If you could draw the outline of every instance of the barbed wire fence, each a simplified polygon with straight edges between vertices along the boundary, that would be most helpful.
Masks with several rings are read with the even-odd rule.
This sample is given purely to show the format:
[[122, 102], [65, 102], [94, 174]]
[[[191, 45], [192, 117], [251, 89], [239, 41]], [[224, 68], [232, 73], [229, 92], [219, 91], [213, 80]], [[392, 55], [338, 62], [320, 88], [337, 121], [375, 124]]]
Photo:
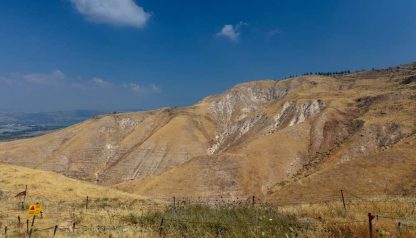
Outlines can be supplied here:
[[[308, 196], [314, 196], [317, 201], [277, 202], [272, 203], [253, 196], [241, 198], [233, 198], [225, 196], [199, 196], [195, 197], [175, 196], [155, 196], [150, 198], [166, 201], [164, 204], [143, 204], [139, 201], [124, 205], [126, 210], [130, 210], [131, 205], [135, 205], [133, 212], [166, 212], [170, 210], [179, 210], [191, 205], [197, 205], [214, 207], [218, 206], [235, 207], [253, 207], [257, 209], [282, 209], [295, 207], [310, 207], [320, 205], [325, 205], [330, 209], [340, 209], [348, 212], [351, 206], [360, 206], [371, 208], [371, 212], [364, 213], [361, 220], [324, 221], [331, 225], [347, 226], [353, 224], [364, 225], [368, 224], [371, 235], [373, 226], [381, 222], [387, 222], [394, 225], [400, 230], [416, 230], [416, 199], [412, 197], [406, 197], [400, 194], [358, 194], [346, 189], [325, 194], [319, 193], [308, 193]], [[40, 192], [32, 193], [26, 186], [24, 195], [21, 191], [17, 197], [9, 196], [0, 197], [2, 211], [0, 213], [0, 230], [2, 235], [6, 236], [12, 233], [26, 233], [29, 237], [36, 233], [46, 233], [53, 237], [60, 232], [73, 233], [79, 231], [92, 231], [97, 232], [123, 230], [132, 228], [138, 231], [147, 232], [137, 224], [121, 224], [115, 225], [99, 224], [91, 226], [86, 226], [77, 221], [75, 213], [80, 213], [84, 216], [97, 217], [102, 212], [111, 210], [111, 200], [87, 197], [78, 201], [57, 201], [44, 198]], [[168, 223], [211, 224], [218, 224], [218, 221], [203, 221], [174, 218], [162, 218], [160, 228], [163, 233], [163, 228]], [[26, 215], [29, 204], [43, 204], [43, 211], [39, 217], [30, 217]], [[49, 217], [48, 224], [37, 225], [38, 221]], [[394, 204], [400, 204], [404, 209], [397, 211]], [[250, 223], [246, 226], [256, 226], [256, 222]], [[228, 223], [226, 225], [231, 226], [236, 224]], [[67, 209], [72, 207], [72, 211]]]
[[[397, 225], [398, 229], [416, 229], [416, 219], [414, 216], [416, 204], [416, 200], [412, 197], [408, 200], [400, 194], [395, 195], [373, 194], [357, 194], [345, 189], [340, 191], [340, 195], [332, 194], [323, 195], [322, 193], [308, 194], [310, 196], [316, 195], [321, 201], [313, 202], [302, 201], [273, 204], [263, 201], [254, 196], [246, 198], [239, 198], [233, 199], [221, 196], [217, 197], [206, 196], [190, 197], [171, 197], [165, 196], [152, 198], [166, 201], [172, 204], [162, 206], [160, 205], [148, 205], [143, 208], [143, 212], [162, 212], [168, 209], [180, 209], [186, 206], [193, 205], [222, 206], [240, 206], [255, 207], [259, 209], [278, 208], [292, 206], [312, 206], [318, 204], [327, 204], [337, 202], [347, 211], [350, 206], [365, 202], [372, 205], [377, 213], [374, 214], [368, 213], [369, 220], [357, 220], [334, 222], [330, 222], [331, 225], [338, 225], [365, 224], [368, 222], [370, 226], [374, 223], [371, 217], [374, 216], [376, 222], [383, 220], [388, 220]], [[92, 216], [97, 215], [93, 210], [101, 207], [99, 198], [94, 200], [88, 197], [84, 201], [66, 202], [62, 201], [58, 202], [46, 198], [42, 198], [40, 193], [32, 193], [28, 192], [26, 187], [26, 193], [24, 198], [26, 203], [36, 203], [45, 204], [44, 211], [41, 216], [51, 216], [59, 222], [68, 219], [63, 213], [61, 209], [64, 207], [72, 207], [78, 209], [85, 208], [84, 214], [88, 214]], [[99, 231], [106, 230], [121, 230], [133, 227], [137, 229], [141, 228], [136, 225], [128, 224], [116, 226], [112, 225], [106, 225], [86, 226], [73, 222], [69, 225], [61, 226], [56, 223], [46, 227], [35, 227], [35, 224], [31, 225], [29, 219], [26, 219], [26, 232], [29, 236], [33, 233], [49, 232], [55, 235], [59, 231], [74, 232], [81, 230]], [[22, 208], [20, 198], [7, 197], [0, 199], [7, 211], [13, 211], [9, 213], [2, 212], [0, 218], [0, 230], [3, 224], [5, 237], [14, 229], [21, 230], [25, 228], [23, 218], [19, 215], [15, 218], [16, 211], [25, 211], [26, 206]], [[381, 211], [379, 204], [394, 202], [408, 204], [406, 213], [401, 212]], [[195, 224], [215, 224], [218, 222], [212, 221], [199, 221], [184, 219], [164, 218], [161, 222], [161, 229], [163, 229], [163, 223], [171, 222], [176, 222]], [[245, 225], [255, 225], [257, 224], [251, 223]]]

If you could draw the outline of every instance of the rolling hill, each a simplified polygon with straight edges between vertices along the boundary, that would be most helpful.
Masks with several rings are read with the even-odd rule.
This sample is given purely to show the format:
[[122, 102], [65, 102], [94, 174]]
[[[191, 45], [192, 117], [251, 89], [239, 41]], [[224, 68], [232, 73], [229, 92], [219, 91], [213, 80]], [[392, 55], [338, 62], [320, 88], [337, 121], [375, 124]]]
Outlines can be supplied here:
[[[0, 198], [3, 196], [13, 197], [20, 192], [24, 191], [27, 184], [27, 195], [29, 199], [47, 199], [50, 201], [82, 201], [88, 196], [91, 198], [100, 198], [104, 197], [112, 199], [129, 199], [131, 200], [136, 199], [146, 203], [146, 198], [138, 195], [130, 194], [118, 191], [110, 188], [99, 186], [89, 183], [66, 177], [62, 175], [47, 171], [35, 170], [18, 166], [0, 164], [0, 173], [1, 177], [0, 182]], [[149, 200], [149, 204], [154, 202]]]
[[0, 143], [0, 162], [60, 173], [70, 177], [110, 186], [126, 191], [155, 197], [184, 196], [219, 196], [233, 198], [252, 195], [273, 201], [289, 201], [305, 198], [305, 194], [310, 194], [309, 199], [314, 200], [313, 194], [328, 193], [344, 188], [359, 193], [381, 193], [414, 192], [416, 175], [413, 170], [416, 160], [414, 150], [416, 127], [416, 63], [383, 69], [331, 75], [311, 75], [282, 80], [265, 80], [239, 84], [222, 94], [208, 97], [190, 107], [178, 108], [164, 108], [159, 110], [99, 116], [70, 127], [39, 137]]

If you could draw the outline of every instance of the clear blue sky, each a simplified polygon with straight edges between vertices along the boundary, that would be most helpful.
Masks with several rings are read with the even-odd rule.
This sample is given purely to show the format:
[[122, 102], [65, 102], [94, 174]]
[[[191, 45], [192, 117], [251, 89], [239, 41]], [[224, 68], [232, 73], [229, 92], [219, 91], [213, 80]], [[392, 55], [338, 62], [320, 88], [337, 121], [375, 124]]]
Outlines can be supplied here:
[[190, 105], [208, 95], [219, 93], [240, 82], [262, 79], [274, 79], [289, 75], [312, 71], [327, 71], [391, 66], [416, 60], [416, 0], [302, 0], [278, 0], [234, 1], [214, 0], [206, 1], [176, 0], [1, 0], [0, 5], [0, 111], [43, 111], [81, 109], [120, 110], [139, 108], [149, 109], [163, 106]]

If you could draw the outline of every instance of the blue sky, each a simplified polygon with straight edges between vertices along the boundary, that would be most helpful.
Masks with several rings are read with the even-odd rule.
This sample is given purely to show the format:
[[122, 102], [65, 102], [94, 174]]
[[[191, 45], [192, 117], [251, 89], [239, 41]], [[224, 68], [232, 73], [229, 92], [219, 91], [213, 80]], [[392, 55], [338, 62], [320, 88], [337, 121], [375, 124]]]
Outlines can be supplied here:
[[166, 106], [177, 106], [190, 105], [211, 94], [219, 93], [240, 82], [262, 79], [276, 79], [284, 76], [312, 71], [327, 71], [391, 66], [416, 60], [416, 0], [348, 0], [304, 0], [208, 1], [136, 0], [5, 0], [0, 2], [0, 111], [46, 111], [80, 109], [117, 110], [148, 109]]

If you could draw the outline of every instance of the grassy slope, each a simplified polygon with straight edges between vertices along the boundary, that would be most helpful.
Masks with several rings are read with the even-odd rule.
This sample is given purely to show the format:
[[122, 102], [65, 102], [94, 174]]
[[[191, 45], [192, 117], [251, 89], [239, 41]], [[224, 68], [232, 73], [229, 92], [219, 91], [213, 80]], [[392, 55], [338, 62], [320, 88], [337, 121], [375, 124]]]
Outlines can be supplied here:
[[359, 158], [322, 169], [314, 174], [299, 179], [284, 186], [278, 185], [271, 190], [268, 199], [271, 203], [282, 204], [293, 202], [313, 202], [325, 200], [329, 198], [335, 199], [339, 198], [341, 188], [350, 197], [364, 194], [366, 196], [381, 194], [407, 194], [415, 192], [414, 182], [416, 178], [414, 171], [416, 164], [413, 156], [416, 136], [413, 136], [396, 145], [392, 149], [378, 153], [376, 156], [370, 156]]
[[[24, 237], [26, 232], [26, 219], [33, 219], [27, 215], [28, 205], [40, 202], [43, 208], [43, 216], [36, 219], [32, 237], [51, 237], [55, 226], [58, 225], [57, 237], [107, 237], [111, 235], [115, 237], [135, 237], [142, 236], [147, 237], [147, 232], [139, 227], [129, 227], [126, 231], [122, 218], [128, 216], [133, 210], [138, 214], [144, 211], [155, 209], [163, 209], [165, 203], [158, 201], [150, 200], [138, 195], [125, 193], [107, 187], [103, 187], [69, 178], [55, 173], [8, 165], [0, 164], [0, 228], [3, 234], [6, 225], [8, 229], [8, 237]], [[25, 185], [28, 185], [28, 191], [23, 210], [21, 206], [22, 198], [14, 198], [15, 194], [24, 190]], [[90, 196], [88, 210], [85, 208], [86, 196]], [[22, 222], [18, 225], [18, 215]], [[72, 229], [75, 222], [76, 230]]]
[[107, 187], [103, 187], [73, 179], [51, 172], [37, 170], [10, 165], [0, 164], [0, 190], [10, 196], [13, 196], [24, 190], [26, 184], [28, 187], [28, 195], [34, 198], [47, 198], [48, 200], [59, 201], [69, 201], [83, 199], [88, 195], [92, 198], [101, 197], [127, 199], [144, 199], [144, 197], [121, 192]]

